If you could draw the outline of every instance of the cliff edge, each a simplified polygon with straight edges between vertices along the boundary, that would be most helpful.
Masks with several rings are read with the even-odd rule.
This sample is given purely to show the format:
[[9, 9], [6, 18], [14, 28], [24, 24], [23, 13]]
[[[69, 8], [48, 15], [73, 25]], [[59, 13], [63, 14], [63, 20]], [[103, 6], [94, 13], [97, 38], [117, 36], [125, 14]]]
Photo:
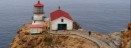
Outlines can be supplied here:
[[[91, 34], [88, 33], [90, 32], [82, 29], [81, 28], [81, 27], [76, 24], [74, 26], [77, 26], [73, 28], [75, 28], [75, 30], [69, 31], [61, 30], [63, 31], [54, 31], [46, 30], [46, 29], [45, 27], [45, 32], [44, 30], [41, 34], [37, 35], [31, 35], [29, 32], [29, 24], [26, 24], [22, 26], [23, 27], [19, 29], [17, 33], [19, 34], [15, 36], [11, 44], [10, 43], [10, 48], [130, 48], [131, 42], [130, 34], [131, 32], [130, 30], [126, 30], [122, 32], [116, 32], [109, 34], [102, 34], [97, 32], [93, 32], [92, 30]], [[46, 24], [48, 24], [47, 21]]]

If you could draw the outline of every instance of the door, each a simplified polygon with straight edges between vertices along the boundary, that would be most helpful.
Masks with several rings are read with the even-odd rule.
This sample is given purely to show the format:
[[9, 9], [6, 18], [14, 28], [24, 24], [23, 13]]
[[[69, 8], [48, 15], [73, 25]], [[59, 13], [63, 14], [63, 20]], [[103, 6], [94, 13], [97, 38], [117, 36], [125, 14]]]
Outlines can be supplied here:
[[67, 28], [67, 24], [58, 24], [58, 30], [66, 30]]

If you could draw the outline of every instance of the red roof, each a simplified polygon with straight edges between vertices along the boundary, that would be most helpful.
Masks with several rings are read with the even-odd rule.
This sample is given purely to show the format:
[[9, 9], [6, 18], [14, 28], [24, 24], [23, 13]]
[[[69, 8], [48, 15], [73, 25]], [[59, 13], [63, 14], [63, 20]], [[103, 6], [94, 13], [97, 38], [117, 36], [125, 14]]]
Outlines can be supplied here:
[[33, 24], [35, 25], [31, 24], [30, 27], [31, 28], [40, 28], [45, 27], [41, 24]]
[[33, 6], [38, 7], [43, 7], [44, 5], [40, 3], [40, 1], [38, 1], [38, 3]]
[[51, 13], [50, 12], [51, 21], [52, 21], [61, 17], [63, 17], [67, 18], [71, 20], [73, 20], [70, 15], [66, 12], [60, 9], [59, 9], [55, 11]]

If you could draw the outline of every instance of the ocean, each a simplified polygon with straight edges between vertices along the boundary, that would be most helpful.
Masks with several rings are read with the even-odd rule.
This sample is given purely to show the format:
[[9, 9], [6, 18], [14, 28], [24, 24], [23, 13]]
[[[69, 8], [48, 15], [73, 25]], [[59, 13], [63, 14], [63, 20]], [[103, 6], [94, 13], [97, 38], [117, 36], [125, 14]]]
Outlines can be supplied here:
[[[119, 32], [124, 29], [126, 28], [130, 18], [130, 0], [42, 0], [40, 1], [44, 4], [44, 8], [46, 17], [49, 17], [51, 12], [57, 10], [59, 5], [60, 7], [61, 5], [61, 9], [69, 13], [75, 21], [79, 23], [82, 28], [87, 30], [96, 31], [100, 33], [106, 34], [115, 32]], [[21, 28], [22, 25], [27, 23], [31, 21], [31, 17], [33, 16], [33, 5], [38, 1], [36, 0], [1, 0], [0, 3], [0, 48], [9, 48], [9, 44], [11, 43], [14, 36], [18, 34], [15, 32], [17, 32], [19, 28]]]

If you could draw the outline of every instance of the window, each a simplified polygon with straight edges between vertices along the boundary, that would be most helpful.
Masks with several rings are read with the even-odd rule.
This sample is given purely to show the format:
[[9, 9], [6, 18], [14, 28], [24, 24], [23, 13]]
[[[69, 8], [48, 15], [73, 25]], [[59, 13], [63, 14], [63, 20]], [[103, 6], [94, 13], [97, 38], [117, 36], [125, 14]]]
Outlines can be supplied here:
[[61, 22], [64, 22], [64, 19], [61, 19]]

